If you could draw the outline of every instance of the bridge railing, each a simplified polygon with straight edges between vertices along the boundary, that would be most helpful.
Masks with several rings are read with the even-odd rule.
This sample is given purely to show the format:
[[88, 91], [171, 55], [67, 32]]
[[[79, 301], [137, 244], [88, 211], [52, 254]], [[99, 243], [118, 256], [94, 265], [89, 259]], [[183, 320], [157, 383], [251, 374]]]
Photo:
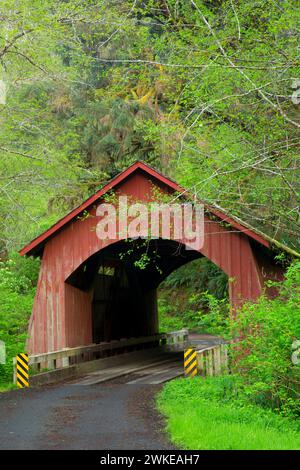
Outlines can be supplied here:
[[209, 376], [216, 376], [228, 372], [229, 367], [228, 362], [228, 344], [220, 344], [209, 347], [197, 350], [196, 351], [198, 375]]
[[[38, 373], [47, 370], [52, 370], [69, 367], [81, 363], [95, 360], [141, 349], [156, 347], [161, 347], [165, 350], [179, 350], [183, 348], [188, 338], [188, 330], [184, 330], [174, 332], [165, 333], [142, 337], [127, 338], [85, 346], [70, 348], [66, 348], [55, 351], [33, 355], [29, 356], [29, 364], [33, 373]], [[16, 370], [13, 377], [16, 378]]]
[[189, 343], [189, 334], [188, 329], [182, 329], [182, 330], [170, 332], [164, 334], [164, 338], [162, 340], [162, 344], [164, 345], [164, 349], [172, 351], [181, 350], [185, 348]]
[[98, 344], [93, 344], [86, 346], [70, 348], [66, 348], [51, 352], [32, 355], [29, 358], [29, 363], [33, 372], [39, 372], [45, 369], [51, 370], [54, 369], [68, 367], [75, 364], [94, 360], [119, 354], [149, 347], [161, 345], [164, 339], [164, 335], [156, 334], [158, 335], [134, 338], [126, 338], [119, 340], [113, 340], [109, 342], [102, 342]]

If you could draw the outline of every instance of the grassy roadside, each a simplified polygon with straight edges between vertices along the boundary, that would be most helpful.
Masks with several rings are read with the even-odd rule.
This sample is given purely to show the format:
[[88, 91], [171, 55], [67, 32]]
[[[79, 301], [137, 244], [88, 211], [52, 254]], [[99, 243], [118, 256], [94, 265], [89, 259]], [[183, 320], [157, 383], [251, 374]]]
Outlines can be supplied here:
[[167, 383], [157, 397], [157, 406], [159, 410], [167, 419], [167, 431], [170, 435], [172, 441], [182, 449], [208, 450], [300, 450], [300, 422], [282, 417], [269, 410], [245, 402], [235, 395], [234, 388], [234, 379], [229, 376], [221, 377], [186, 379], [178, 379]]
[[6, 392], [14, 389], [17, 389], [17, 387], [14, 383], [8, 382], [9, 383], [0, 384], [0, 393]]

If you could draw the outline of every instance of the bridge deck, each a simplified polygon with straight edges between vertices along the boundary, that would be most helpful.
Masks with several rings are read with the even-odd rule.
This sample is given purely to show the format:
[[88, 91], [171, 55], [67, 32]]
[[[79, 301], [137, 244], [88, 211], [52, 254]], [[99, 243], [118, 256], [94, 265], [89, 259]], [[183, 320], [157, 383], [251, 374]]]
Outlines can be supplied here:
[[183, 374], [182, 354], [166, 354], [152, 358], [147, 360], [143, 359], [125, 364], [113, 366], [108, 369], [104, 369], [88, 374], [87, 376], [73, 382], [74, 385], [93, 385], [102, 383], [111, 380], [117, 379], [118, 382], [132, 384], [132, 383], [155, 384], [159, 384]]

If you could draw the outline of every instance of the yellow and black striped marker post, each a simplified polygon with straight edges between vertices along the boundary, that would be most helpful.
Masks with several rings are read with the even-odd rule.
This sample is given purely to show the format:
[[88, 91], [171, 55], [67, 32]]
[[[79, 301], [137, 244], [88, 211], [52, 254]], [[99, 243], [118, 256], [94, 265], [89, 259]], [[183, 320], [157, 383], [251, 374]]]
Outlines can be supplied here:
[[16, 366], [17, 384], [18, 388], [29, 387], [29, 358], [28, 354], [24, 353], [21, 353], [17, 355], [16, 360]]
[[192, 377], [196, 376], [198, 372], [197, 363], [196, 351], [192, 348], [191, 348], [184, 350], [184, 373], [185, 377]]

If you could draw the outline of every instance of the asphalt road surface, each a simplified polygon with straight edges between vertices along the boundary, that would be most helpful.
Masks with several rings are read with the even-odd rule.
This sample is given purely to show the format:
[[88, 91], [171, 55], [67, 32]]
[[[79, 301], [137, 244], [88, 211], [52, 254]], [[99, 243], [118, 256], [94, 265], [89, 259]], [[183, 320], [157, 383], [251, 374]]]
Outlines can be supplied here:
[[[17, 390], [0, 394], [0, 449], [58, 449], [135, 450], [165, 450], [174, 449], [164, 430], [165, 422], [155, 409], [155, 396], [165, 381], [183, 375], [183, 357], [182, 353], [169, 353], [146, 360], [137, 360], [94, 372], [64, 384]], [[221, 339], [207, 335], [190, 335], [191, 345], [205, 347], [219, 343]]]
[[163, 382], [182, 373], [182, 366], [178, 367], [178, 362], [164, 361], [144, 369], [103, 382], [100, 372], [66, 384], [37, 388], [17, 390], [0, 394], [0, 449], [117, 449], [122, 450], [145, 449], [170, 449], [174, 448], [165, 435], [163, 418], [155, 411], [154, 397], [161, 387]]

